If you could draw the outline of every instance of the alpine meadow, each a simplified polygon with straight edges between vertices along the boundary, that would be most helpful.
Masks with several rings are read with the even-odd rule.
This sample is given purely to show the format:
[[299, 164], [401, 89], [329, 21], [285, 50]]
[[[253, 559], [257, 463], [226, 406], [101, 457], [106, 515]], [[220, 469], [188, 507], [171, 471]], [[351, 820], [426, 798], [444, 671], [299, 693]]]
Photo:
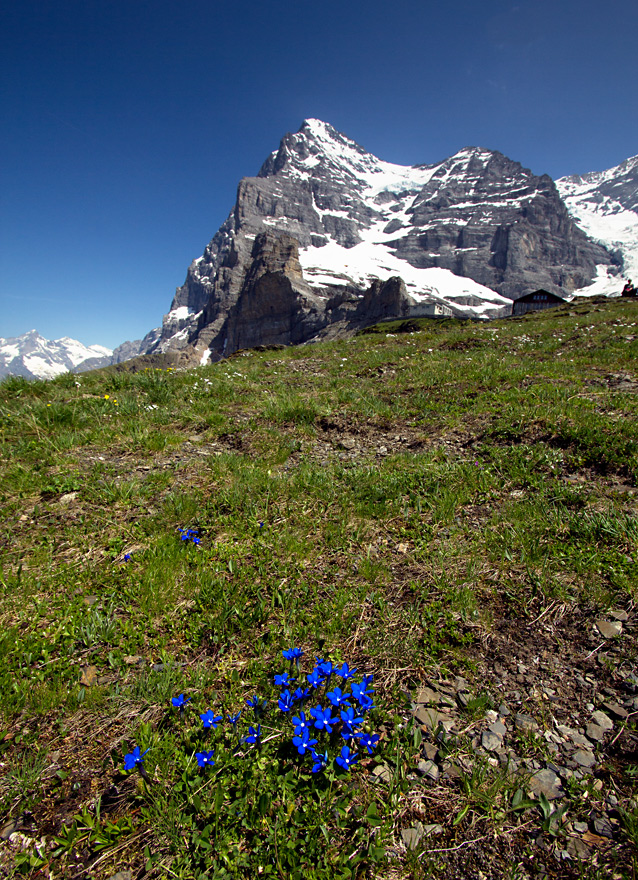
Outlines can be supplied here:
[[0, 681], [1, 814], [0, 876], [51, 878], [287, 878], [317, 880], [356, 878], [602, 878], [635, 880], [638, 868], [638, 676], [636, 669], [638, 562], [638, 372], [638, 301], [597, 297], [491, 322], [454, 318], [386, 321], [348, 338], [297, 346], [262, 346], [186, 370], [171, 351], [94, 371], [38, 381], [7, 377], [0, 385], [1, 584]]

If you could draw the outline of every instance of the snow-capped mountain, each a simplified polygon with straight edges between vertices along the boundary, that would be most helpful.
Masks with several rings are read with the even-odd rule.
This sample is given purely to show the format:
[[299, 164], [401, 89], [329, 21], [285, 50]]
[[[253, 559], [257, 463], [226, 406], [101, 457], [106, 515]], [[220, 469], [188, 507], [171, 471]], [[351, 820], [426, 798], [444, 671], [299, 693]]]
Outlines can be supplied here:
[[48, 379], [69, 371], [77, 372], [110, 364], [113, 354], [112, 350], [100, 345], [86, 346], [76, 340], [66, 337], [51, 341], [44, 338], [34, 329], [18, 337], [0, 338], [0, 378], [11, 375], [28, 378]]
[[[582, 229], [610, 250], [622, 256], [624, 276], [638, 281], [638, 156], [633, 156], [617, 166], [604, 171], [565, 177], [556, 181], [557, 187], [571, 215]], [[617, 293], [620, 285], [617, 276], [608, 277], [606, 273], [601, 271], [599, 277], [588, 292]]]
[[437, 304], [457, 315], [491, 317], [510, 313], [512, 299], [540, 288], [565, 296], [591, 283], [598, 273], [611, 274], [619, 269], [618, 262], [605, 248], [588, 237], [571, 218], [551, 178], [536, 175], [498, 152], [471, 147], [435, 165], [403, 166], [382, 161], [324, 122], [309, 118], [268, 157], [257, 177], [241, 180], [234, 209], [200, 257], [191, 264], [184, 285], [178, 289], [155, 350], [186, 348], [203, 361], [215, 359], [240, 348], [263, 344], [303, 342], [351, 330], [387, 316], [425, 314]]

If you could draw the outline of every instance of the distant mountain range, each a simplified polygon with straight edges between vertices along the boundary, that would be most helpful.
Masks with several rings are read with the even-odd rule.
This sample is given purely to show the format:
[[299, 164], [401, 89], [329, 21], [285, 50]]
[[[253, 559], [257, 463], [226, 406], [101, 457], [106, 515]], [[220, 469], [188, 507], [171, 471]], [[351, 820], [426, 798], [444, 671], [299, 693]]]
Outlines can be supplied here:
[[83, 372], [127, 360], [145, 352], [158, 338], [160, 330], [152, 331], [142, 340], [123, 343], [114, 350], [98, 345], [86, 346], [76, 340], [66, 337], [56, 340], [47, 340], [34, 329], [18, 337], [8, 338], [0, 338], [0, 379], [9, 375], [20, 376], [30, 379], [49, 379], [66, 372]]
[[296, 133], [286, 135], [256, 176], [240, 180], [235, 206], [200, 257], [193, 261], [160, 329], [150, 331], [144, 339], [122, 344], [112, 353], [98, 345], [87, 348], [68, 338], [49, 343], [33, 331], [15, 339], [0, 340], [0, 374], [49, 377], [65, 370], [88, 369], [147, 353], [176, 351], [187, 365], [216, 360], [241, 348], [272, 344], [295, 344], [347, 334], [386, 317], [447, 313], [460, 316], [489, 318], [510, 314], [513, 300], [539, 288], [561, 296], [621, 293], [623, 275], [638, 279], [638, 156], [610, 170], [552, 181], [546, 174], [540, 177], [498, 152], [470, 146], [435, 165], [400, 166], [382, 161], [323, 121], [309, 118]]

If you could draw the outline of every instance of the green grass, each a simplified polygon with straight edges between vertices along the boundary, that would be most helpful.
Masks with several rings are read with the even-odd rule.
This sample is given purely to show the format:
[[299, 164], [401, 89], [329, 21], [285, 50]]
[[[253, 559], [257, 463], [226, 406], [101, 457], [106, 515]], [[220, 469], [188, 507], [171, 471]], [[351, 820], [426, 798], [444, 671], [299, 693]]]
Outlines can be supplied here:
[[[638, 523], [634, 494], [638, 472], [636, 343], [623, 340], [638, 317], [634, 302], [588, 303], [496, 323], [419, 321], [420, 332], [402, 333], [399, 322], [352, 339], [278, 351], [252, 352], [188, 372], [150, 368], [136, 373], [108, 370], [40, 382], [9, 379], [0, 384], [0, 697], [3, 810], [10, 819], [31, 811], [39, 834], [51, 843], [44, 856], [32, 848], [17, 867], [26, 875], [46, 865], [65, 877], [84, 865], [99, 880], [126, 864], [157, 877], [433, 877], [438, 864], [397, 848], [416, 751], [405, 697], [430, 673], [472, 676], [476, 656], [496, 617], [526, 625], [553, 602], [592, 613], [631, 605], [638, 597]], [[281, 671], [281, 651], [293, 644], [375, 674], [374, 724], [384, 734], [375, 753], [347, 777], [333, 768], [319, 780], [282, 743], [247, 759], [235, 753], [227, 727], [214, 739], [218, 763], [208, 777], [198, 772], [193, 754], [201, 747], [195, 712], [211, 707], [234, 713], [256, 692], [272, 695], [272, 674]], [[528, 820], [558, 831], [550, 816], [529, 807], [508, 775], [478, 764], [463, 776], [450, 807], [446, 846], [456, 846], [479, 820], [501, 828]], [[122, 774], [123, 756], [136, 744], [152, 748], [146, 761], [153, 783]], [[170, 698], [184, 691], [195, 707], [182, 719], [170, 710]], [[635, 810], [624, 812], [624, 834], [635, 842]], [[179, 528], [199, 529], [200, 545], [182, 543]], [[482, 696], [469, 704], [468, 723], [488, 705]], [[97, 669], [98, 684], [80, 685], [86, 667]], [[379, 782], [373, 770], [387, 768], [391, 782]]]

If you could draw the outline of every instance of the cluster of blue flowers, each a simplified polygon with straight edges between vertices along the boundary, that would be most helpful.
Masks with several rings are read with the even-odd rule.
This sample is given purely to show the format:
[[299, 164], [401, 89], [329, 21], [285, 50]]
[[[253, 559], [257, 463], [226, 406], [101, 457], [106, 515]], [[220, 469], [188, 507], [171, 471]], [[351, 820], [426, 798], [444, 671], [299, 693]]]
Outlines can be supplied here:
[[181, 541], [185, 542], [189, 542], [197, 545], [202, 542], [198, 536], [199, 532], [195, 529], [187, 529], [179, 528], [181, 535]]
[[[290, 662], [290, 670], [275, 676], [275, 684], [281, 688], [278, 704], [279, 709], [290, 718], [294, 733], [292, 742], [300, 755], [309, 755], [312, 760], [312, 773], [318, 772], [328, 766], [329, 756], [325, 738], [332, 747], [341, 740], [347, 741], [334, 761], [347, 771], [359, 760], [359, 754], [350, 747], [357, 743], [371, 755], [380, 738], [372, 733], [364, 717], [373, 707], [372, 675], [364, 676], [360, 683], [353, 680], [356, 670], [350, 668], [346, 661], [339, 668], [331, 662], [318, 657], [312, 671], [304, 677], [300, 671], [300, 660], [303, 653], [298, 648], [282, 651], [284, 659]], [[309, 708], [308, 703], [320, 697], [322, 687], [323, 693], [322, 702]], [[320, 747], [318, 738], [323, 734], [324, 741]], [[298, 678], [292, 677], [295, 671]], [[333, 679], [339, 679], [338, 685]]]
[[[312, 772], [317, 773], [327, 767], [330, 759], [329, 750], [335, 751], [341, 742], [345, 741], [335, 759], [337, 765], [348, 771], [359, 759], [359, 753], [353, 748], [356, 744], [371, 755], [379, 740], [379, 736], [372, 733], [365, 716], [373, 707], [372, 675], [366, 675], [358, 682], [354, 680], [356, 669], [351, 669], [345, 661], [339, 668], [330, 661], [318, 657], [312, 671], [304, 677], [299, 666], [303, 652], [297, 648], [282, 651], [284, 659], [290, 662], [289, 670], [274, 676], [274, 680], [280, 691], [277, 702], [278, 709], [286, 716], [293, 728], [292, 744], [301, 756], [308, 755], [312, 762]], [[263, 742], [261, 721], [265, 718], [268, 702], [255, 695], [246, 700], [246, 707], [253, 711], [254, 721], [243, 738], [237, 729], [243, 711], [225, 717], [237, 736], [235, 752], [240, 749], [242, 743], [261, 749]], [[124, 766], [126, 770], [138, 769], [146, 779], [143, 763], [144, 754], [137, 745], [133, 752], [125, 756]], [[199, 715], [204, 733], [215, 730], [224, 719], [210, 709]], [[200, 769], [215, 766], [214, 749], [194, 753]], [[190, 699], [181, 694], [171, 700], [173, 706], [182, 715]]]

